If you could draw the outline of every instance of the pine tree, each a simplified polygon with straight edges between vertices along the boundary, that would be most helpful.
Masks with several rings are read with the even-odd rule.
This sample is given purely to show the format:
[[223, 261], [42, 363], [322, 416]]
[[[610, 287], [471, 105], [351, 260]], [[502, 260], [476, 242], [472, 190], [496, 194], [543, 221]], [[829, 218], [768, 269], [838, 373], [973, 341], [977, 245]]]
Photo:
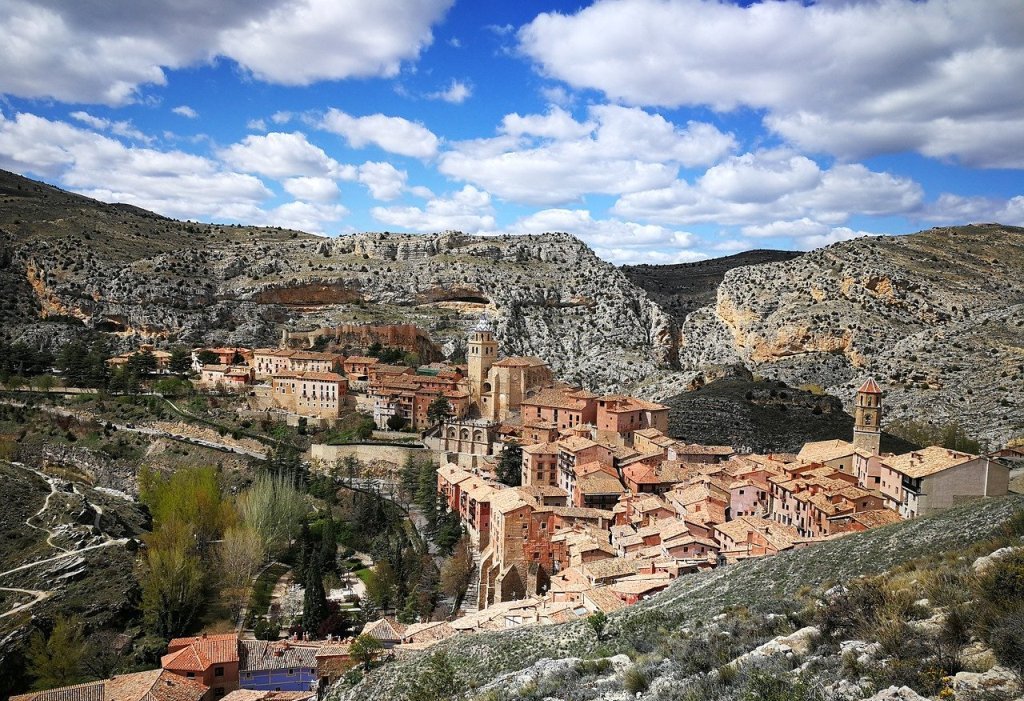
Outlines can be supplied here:
[[324, 572], [337, 572], [337, 540], [334, 521], [329, 514], [323, 525], [322, 531], [320, 557]]
[[315, 633], [319, 627], [320, 623], [329, 615], [328, 605], [322, 577], [321, 565], [315, 558], [306, 571], [302, 620], [303, 630], [308, 632]]

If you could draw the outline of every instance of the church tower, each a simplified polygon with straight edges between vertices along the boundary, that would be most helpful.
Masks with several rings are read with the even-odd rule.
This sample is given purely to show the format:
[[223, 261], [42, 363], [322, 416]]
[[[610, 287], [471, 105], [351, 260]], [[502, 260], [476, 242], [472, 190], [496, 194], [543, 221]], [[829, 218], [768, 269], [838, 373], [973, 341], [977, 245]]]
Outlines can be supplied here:
[[860, 388], [857, 392], [855, 402], [855, 422], [853, 443], [855, 448], [865, 450], [877, 456], [880, 452], [880, 427], [882, 415], [882, 391], [873, 378], [869, 378]]
[[490, 388], [486, 387], [488, 372], [497, 358], [498, 345], [494, 338], [493, 330], [488, 320], [482, 317], [475, 327], [471, 330], [467, 345], [467, 359], [470, 388], [471, 401], [479, 402], [483, 393], [489, 392]]

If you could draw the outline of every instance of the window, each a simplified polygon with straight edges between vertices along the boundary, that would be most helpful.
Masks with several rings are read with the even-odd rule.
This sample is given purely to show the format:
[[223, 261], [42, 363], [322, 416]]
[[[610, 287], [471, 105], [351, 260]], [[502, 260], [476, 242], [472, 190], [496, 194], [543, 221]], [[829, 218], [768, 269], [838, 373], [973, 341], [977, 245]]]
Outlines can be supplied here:
[[289, 670], [288, 668], [288, 674], [289, 676], [293, 676], [295, 672], [295, 670], [290, 668]]
[[187, 672], [186, 674], [186, 678], [193, 679], [195, 678], [195, 673], [193, 672]]
[[251, 674], [250, 672], [246, 672], [245, 674], [245, 678], [247, 679], [251, 679]]
[[224, 668], [223, 666], [219, 666], [214, 668], [214, 676], [217, 677], [223, 677], [224, 675]]

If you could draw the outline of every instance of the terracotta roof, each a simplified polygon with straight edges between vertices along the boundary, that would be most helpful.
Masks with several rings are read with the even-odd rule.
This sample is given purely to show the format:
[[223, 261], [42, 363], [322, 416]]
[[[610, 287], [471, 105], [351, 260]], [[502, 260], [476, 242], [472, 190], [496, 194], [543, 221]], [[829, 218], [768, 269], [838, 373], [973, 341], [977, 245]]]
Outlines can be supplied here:
[[530, 454], [535, 454], [554, 455], [558, 453], [559, 445], [558, 443], [538, 443], [522, 447], [522, 452]]
[[615, 595], [610, 586], [599, 586], [583, 593], [584, 601], [589, 602], [603, 612], [608, 613], [621, 609], [627, 606], [625, 602]]
[[317, 651], [315, 646], [301, 646], [285, 641], [240, 640], [239, 671], [269, 670], [274, 669], [316, 666], [315, 656]]
[[166, 669], [180, 669], [186, 671], [202, 671], [214, 664], [234, 662], [239, 661], [238, 646], [238, 636], [237, 633], [213, 634], [187, 638], [172, 639], [168, 645], [168, 650], [174, 651], [162, 657], [161, 666]]
[[347, 382], [346, 378], [339, 374], [331, 372], [288, 371], [274, 374], [273, 379], [283, 378], [315, 381], [334, 382]]
[[873, 378], [868, 378], [858, 390], [858, 393], [882, 394], [882, 390]]
[[949, 449], [938, 446], [932, 446], [919, 450], [882, 459], [882, 463], [894, 470], [910, 478], [919, 478], [926, 477], [973, 460], [978, 456]]
[[594, 471], [577, 478], [577, 488], [581, 494], [620, 494], [625, 492], [625, 489], [620, 482], [617, 477], [602, 471]]
[[19, 695], [11, 696], [9, 701], [104, 701], [104, 688], [105, 682], [99, 681], [62, 687]]
[[362, 629], [361, 634], [368, 635], [377, 639], [383, 642], [389, 642], [400, 643], [406, 626], [395, 621], [386, 618], [382, 618], [375, 621], [367, 622]]
[[328, 644], [320, 647], [317, 651], [315, 657], [319, 658], [336, 657], [348, 657], [350, 646], [347, 644]]
[[506, 513], [530, 505], [516, 489], [506, 489], [500, 490], [491, 498], [491, 509], [492, 513]]
[[890, 509], [879, 509], [855, 513], [850, 515], [851, 520], [858, 522], [867, 528], [874, 528], [893, 524], [901, 521], [902, 519], [898, 513]]
[[344, 362], [344, 364], [377, 364], [380, 362], [378, 358], [366, 356], [349, 356]]
[[579, 397], [574, 390], [567, 388], [546, 388], [520, 403], [524, 406], [535, 406], [576, 410], [582, 410], [587, 406], [588, 401]]
[[853, 455], [854, 451], [854, 447], [852, 443], [841, 440], [827, 440], [814, 442], [805, 443], [798, 454], [798, 459], [808, 462], [825, 462]]
[[571, 437], [563, 439], [558, 442], [558, 448], [567, 452], [575, 452], [599, 445], [599, 444], [589, 439], [578, 436], [571, 436]]
[[200, 701], [209, 689], [197, 681], [158, 669], [130, 674], [120, 675], [106, 680], [58, 688], [10, 697], [13, 701]]

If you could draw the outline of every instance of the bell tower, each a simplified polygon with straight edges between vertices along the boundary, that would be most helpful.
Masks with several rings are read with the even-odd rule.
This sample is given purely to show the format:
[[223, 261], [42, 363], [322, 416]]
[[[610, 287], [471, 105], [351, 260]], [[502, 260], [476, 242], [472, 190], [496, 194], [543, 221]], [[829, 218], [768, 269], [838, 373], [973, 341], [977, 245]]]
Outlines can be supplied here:
[[869, 378], [860, 388], [857, 392], [855, 400], [855, 422], [853, 442], [855, 448], [868, 451], [875, 455], [880, 454], [880, 440], [881, 432], [880, 427], [882, 416], [882, 391], [873, 378]]
[[490, 388], [485, 388], [489, 369], [497, 359], [498, 344], [494, 339], [494, 333], [489, 321], [483, 316], [470, 333], [467, 344], [467, 359], [470, 388], [471, 401], [479, 402], [482, 394], [488, 392]]

